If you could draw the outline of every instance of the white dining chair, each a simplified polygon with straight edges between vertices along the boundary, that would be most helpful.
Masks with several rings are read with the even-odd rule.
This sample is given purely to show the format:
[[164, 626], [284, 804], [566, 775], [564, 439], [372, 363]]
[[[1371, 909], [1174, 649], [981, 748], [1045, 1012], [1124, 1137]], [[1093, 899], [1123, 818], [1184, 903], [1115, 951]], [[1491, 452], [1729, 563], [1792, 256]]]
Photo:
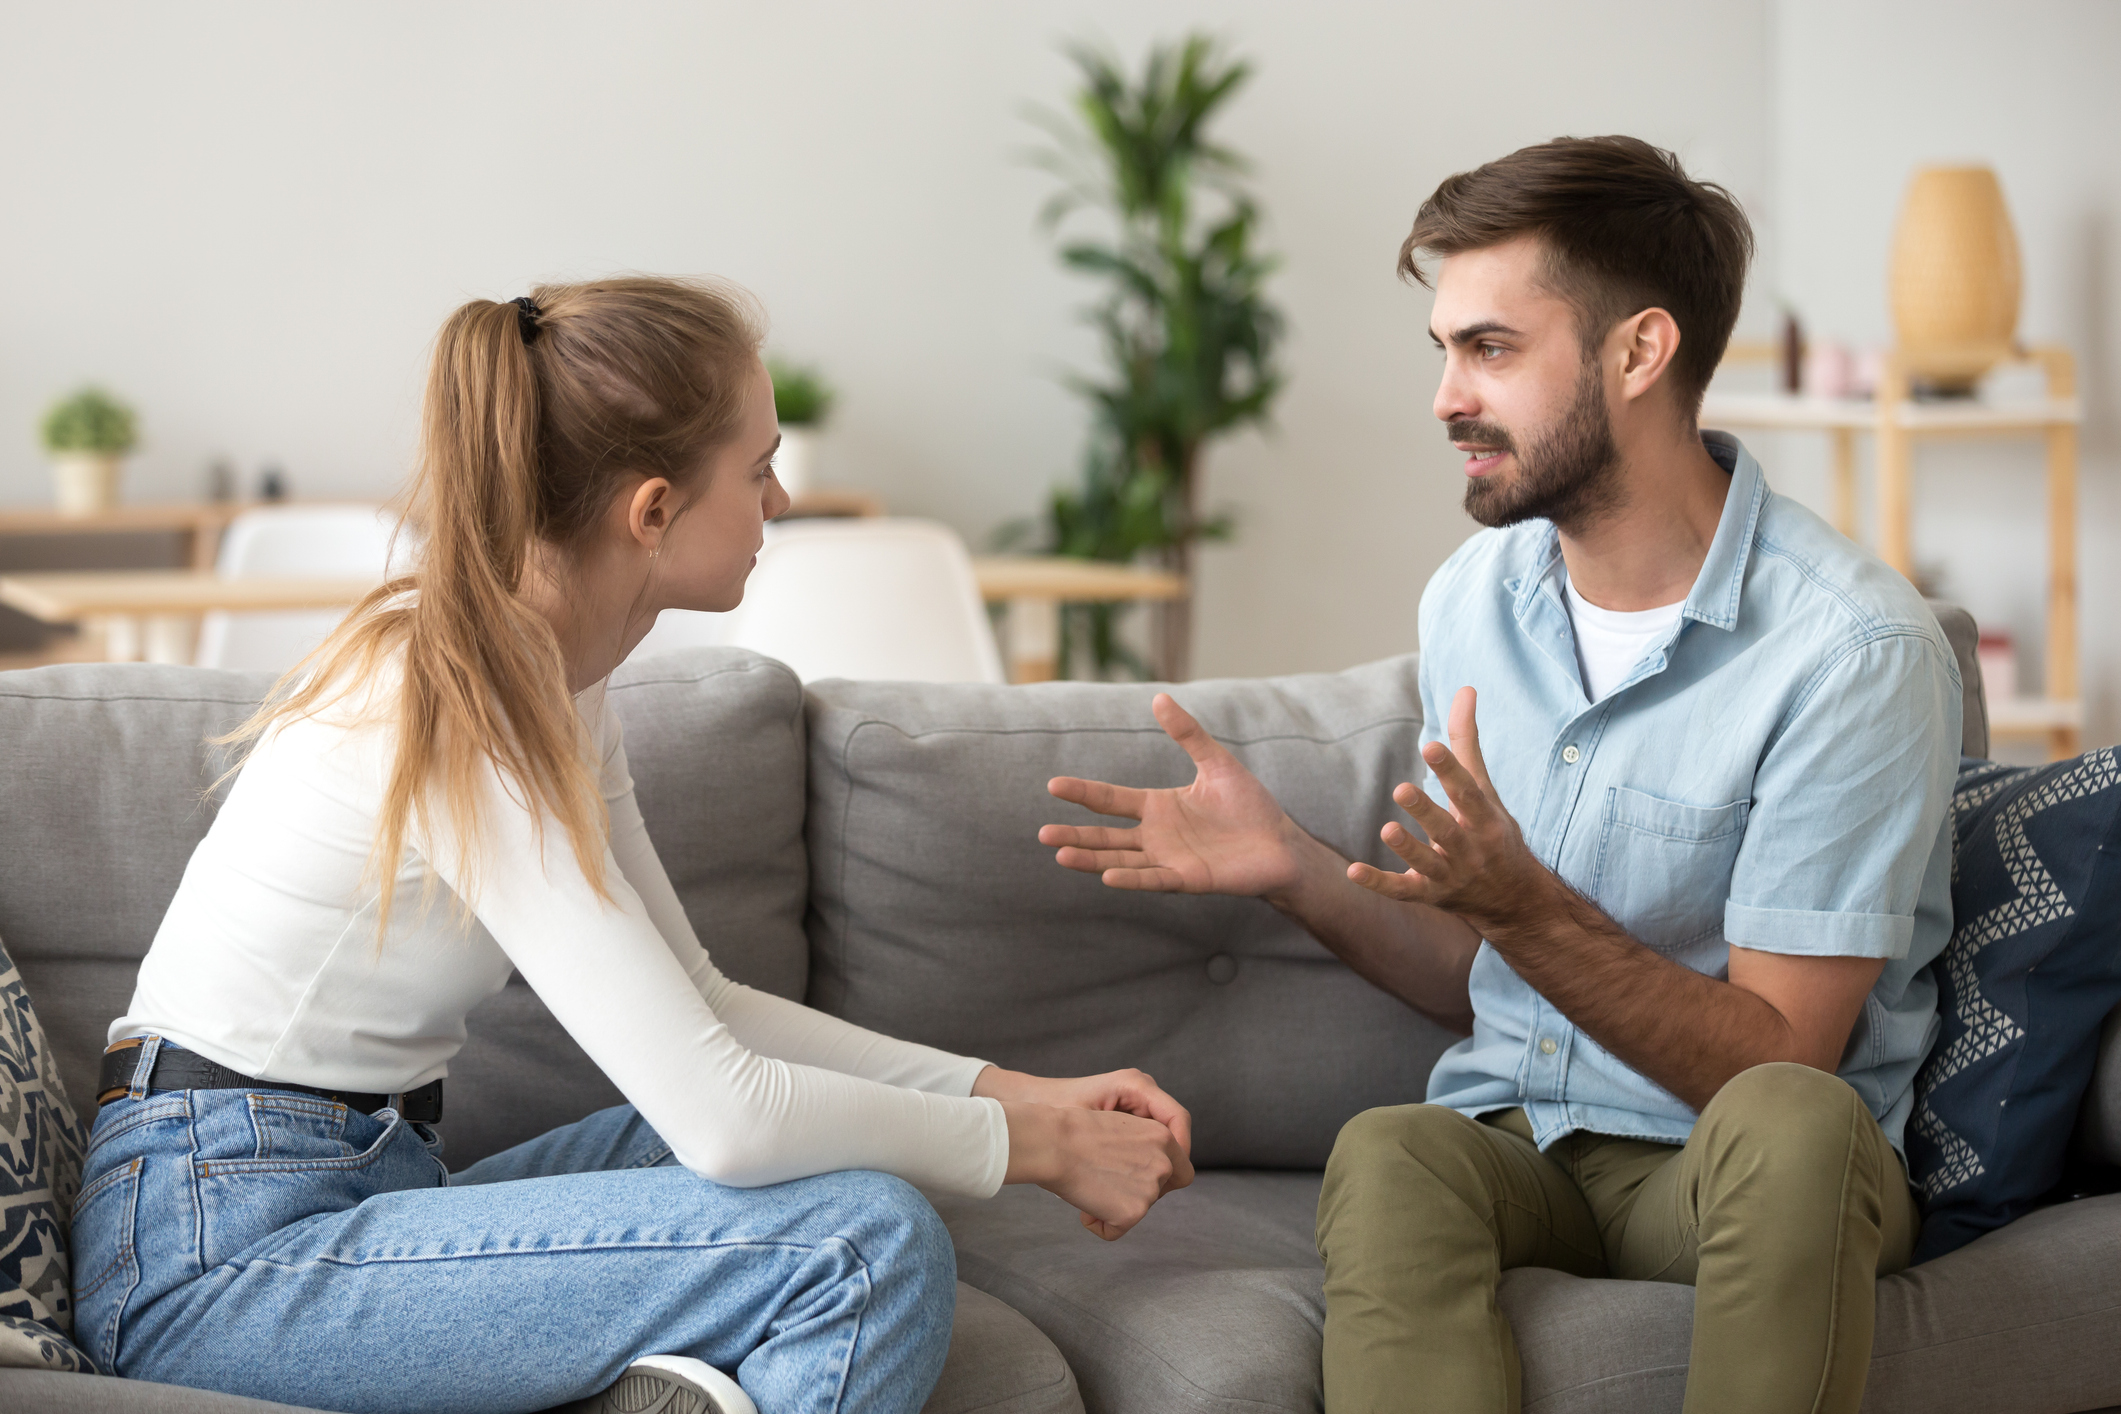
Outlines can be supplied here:
[[835, 677], [881, 680], [1002, 683], [1006, 678], [967, 548], [955, 531], [932, 521], [880, 517], [805, 521], [772, 525], [739, 607], [726, 615], [666, 610], [633, 655], [636, 659], [682, 647], [726, 644], [749, 648], [784, 662], [806, 681]]
[[[265, 507], [245, 512], [230, 522], [219, 551], [216, 572], [224, 578], [299, 577], [373, 577], [379, 584], [394, 567], [392, 555], [396, 518], [379, 505], [353, 505]], [[324, 639], [346, 614], [344, 609], [266, 612], [214, 612], [203, 616], [195, 659], [198, 666], [281, 672], [293, 666]], [[403, 564], [411, 549], [409, 535], [397, 542], [398, 563]]]

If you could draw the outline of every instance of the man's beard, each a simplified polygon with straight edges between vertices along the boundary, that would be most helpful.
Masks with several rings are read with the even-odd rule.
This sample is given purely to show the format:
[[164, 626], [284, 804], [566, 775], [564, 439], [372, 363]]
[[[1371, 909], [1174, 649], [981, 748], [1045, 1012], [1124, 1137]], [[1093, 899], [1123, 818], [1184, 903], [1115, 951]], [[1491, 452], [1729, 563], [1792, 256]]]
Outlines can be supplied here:
[[1619, 453], [1612, 434], [1599, 365], [1587, 359], [1572, 404], [1553, 427], [1535, 437], [1530, 447], [1520, 452], [1509, 433], [1497, 425], [1470, 420], [1453, 421], [1446, 427], [1451, 441], [1516, 452], [1516, 477], [1506, 483], [1491, 476], [1471, 479], [1464, 494], [1464, 508], [1478, 523], [1491, 528], [1509, 526], [1531, 518], [1545, 518], [1564, 531], [1580, 530], [1612, 508], [1619, 496]]

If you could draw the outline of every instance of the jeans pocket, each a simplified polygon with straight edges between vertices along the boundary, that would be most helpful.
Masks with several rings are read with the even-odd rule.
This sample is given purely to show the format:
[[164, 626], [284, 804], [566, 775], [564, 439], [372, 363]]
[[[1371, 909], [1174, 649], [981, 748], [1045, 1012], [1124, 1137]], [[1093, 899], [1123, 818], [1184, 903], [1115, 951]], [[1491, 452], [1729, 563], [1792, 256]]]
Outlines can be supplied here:
[[345, 1211], [380, 1193], [443, 1185], [446, 1173], [415, 1128], [387, 1109], [370, 1116], [324, 1100], [274, 1093], [246, 1093], [247, 1125], [225, 1125], [193, 1161], [201, 1232], [199, 1260], [208, 1269], [235, 1258], [279, 1231], [319, 1213]]
[[116, 1372], [120, 1326], [126, 1304], [141, 1279], [135, 1239], [136, 1208], [143, 1159], [135, 1158], [96, 1178], [76, 1199], [72, 1221], [72, 1249], [76, 1278], [74, 1296], [74, 1333], [76, 1342], [106, 1372]]

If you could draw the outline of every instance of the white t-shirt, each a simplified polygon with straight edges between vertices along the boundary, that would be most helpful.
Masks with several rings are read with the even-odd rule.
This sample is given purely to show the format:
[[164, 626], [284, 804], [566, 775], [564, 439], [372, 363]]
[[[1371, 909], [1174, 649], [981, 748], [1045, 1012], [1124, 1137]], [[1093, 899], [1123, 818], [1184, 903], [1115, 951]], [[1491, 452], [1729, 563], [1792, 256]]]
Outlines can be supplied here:
[[1662, 644], [1682, 612], [1684, 600], [1643, 611], [1624, 612], [1609, 610], [1591, 604], [1579, 594], [1572, 580], [1565, 580], [1565, 600], [1572, 620], [1577, 656], [1587, 696], [1592, 703], [1601, 701], [1624, 682], [1648, 653]]
[[401, 856], [388, 934], [377, 937], [378, 885], [362, 882], [393, 753], [394, 725], [356, 718], [357, 703], [279, 725], [258, 743], [187, 868], [110, 1040], [154, 1033], [247, 1075], [330, 1089], [396, 1094], [442, 1076], [465, 1039], [465, 1014], [519, 971], [569, 1033], [690, 1169], [725, 1185], [758, 1186], [847, 1168], [883, 1171], [941, 1191], [985, 1197], [1001, 1186], [1009, 1154], [1001, 1104], [968, 1093], [985, 1063], [885, 1037], [724, 978], [702, 948], [655, 852], [638, 809], [617, 718], [600, 683], [577, 698], [612, 821], [604, 874], [613, 902], [598, 899], [561, 825], [533, 814], [491, 770], [485, 783], [483, 844], [470, 879], [460, 877], [457, 849], [413, 838]]

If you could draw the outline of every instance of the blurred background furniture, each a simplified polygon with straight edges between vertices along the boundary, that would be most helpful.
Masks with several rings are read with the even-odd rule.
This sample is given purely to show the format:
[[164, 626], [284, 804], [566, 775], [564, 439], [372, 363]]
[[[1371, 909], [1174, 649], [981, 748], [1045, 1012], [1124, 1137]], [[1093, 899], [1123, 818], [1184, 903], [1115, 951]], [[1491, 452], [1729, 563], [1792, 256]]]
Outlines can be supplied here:
[[2039, 738], [2054, 760], [2077, 753], [2084, 719], [2078, 669], [2077, 524], [2078, 427], [2083, 417], [2072, 354], [2060, 346], [2038, 346], [2013, 354], [2010, 360], [2037, 365], [2047, 380], [2044, 398], [1915, 400], [1909, 364], [1899, 353], [1887, 353], [1875, 398], [1825, 398], [1776, 393], [1710, 392], [1701, 411], [1702, 425], [1731, 430], [1752, 428], [1824, 431], [1833, 439], [1834, 523], [1853, 539], [1862, 539], [1857, 506], [1857, 434], [1868, 431], [1875, 437], [1877, 464], [1877, 548], [1881, 558], [1912, 579], [1916, 576], [1911, 531], [1915, 443], [1927, 439], [2028, 436], [2042, 437], [2046, 446], [2048, 551], [2045, 690], [2037, 697], [1997, 697], [1990, 700], [1990, 729], [1999, 738]]
[[[688, 647], [744, 646], [785, 662], [806, 682], [831, 677], [938, 682], [1036, 682], [1055, 676], [1062, 603], [1173, 599], [1185, 594], [1185, 581], [1174, 573], [1056, 556], [971, 557], [955, 532], [938, 523], [903, 517], [825, 523], [771, 524], [740, 608], [725, 614], [667, 610], [631, 655], [634, 661]], [[984, 605], [999, 604], [1006, 673]]]
[[[729, 615], [668, 610], [635, 651], [634, 660], [687, 647], [743, 645], [786, 661], [807, 681], [832, 676], [938, 682], [1042, 681], [1053, 677], [1063, 603], [1172, 599], [1185, 593], [1185, 581], [1170, 572], [1051, 556], [971, 557], [955, 533], [934, 522], [877, 517], [815, 518], [771, 525], [742, 607]], [[292, 507], [247, 512], [230, 531], [220, 570], [46, 571], [0, 576], [0, 601], [44, 623], [88, 628], [87, 652], [114, 661], [186, 662], [278, 672], [293, 666], [389, 568], [391, 522], [376, 507]], [[1008, 655], [1006, 673], [987, 605], [997, 603]], [[194, 648], [194, 624], [208, 616]]]
[[[226, 528], [216, 566], [217, 577], [230, 582], [324, 578], [373, 585], [389, 577], [398, 530], [397, 517], [380, 505], [284, 506], [248, 510]], [[195, 661], [198, 666], [250, 670], [285, 671], [321, 643], [344, 615], [344, 602], [334, 607], [245, 612], [218, 607], [205, 613], [199, 629]], [[399, 546], [401, 564], [409, 547]]]

